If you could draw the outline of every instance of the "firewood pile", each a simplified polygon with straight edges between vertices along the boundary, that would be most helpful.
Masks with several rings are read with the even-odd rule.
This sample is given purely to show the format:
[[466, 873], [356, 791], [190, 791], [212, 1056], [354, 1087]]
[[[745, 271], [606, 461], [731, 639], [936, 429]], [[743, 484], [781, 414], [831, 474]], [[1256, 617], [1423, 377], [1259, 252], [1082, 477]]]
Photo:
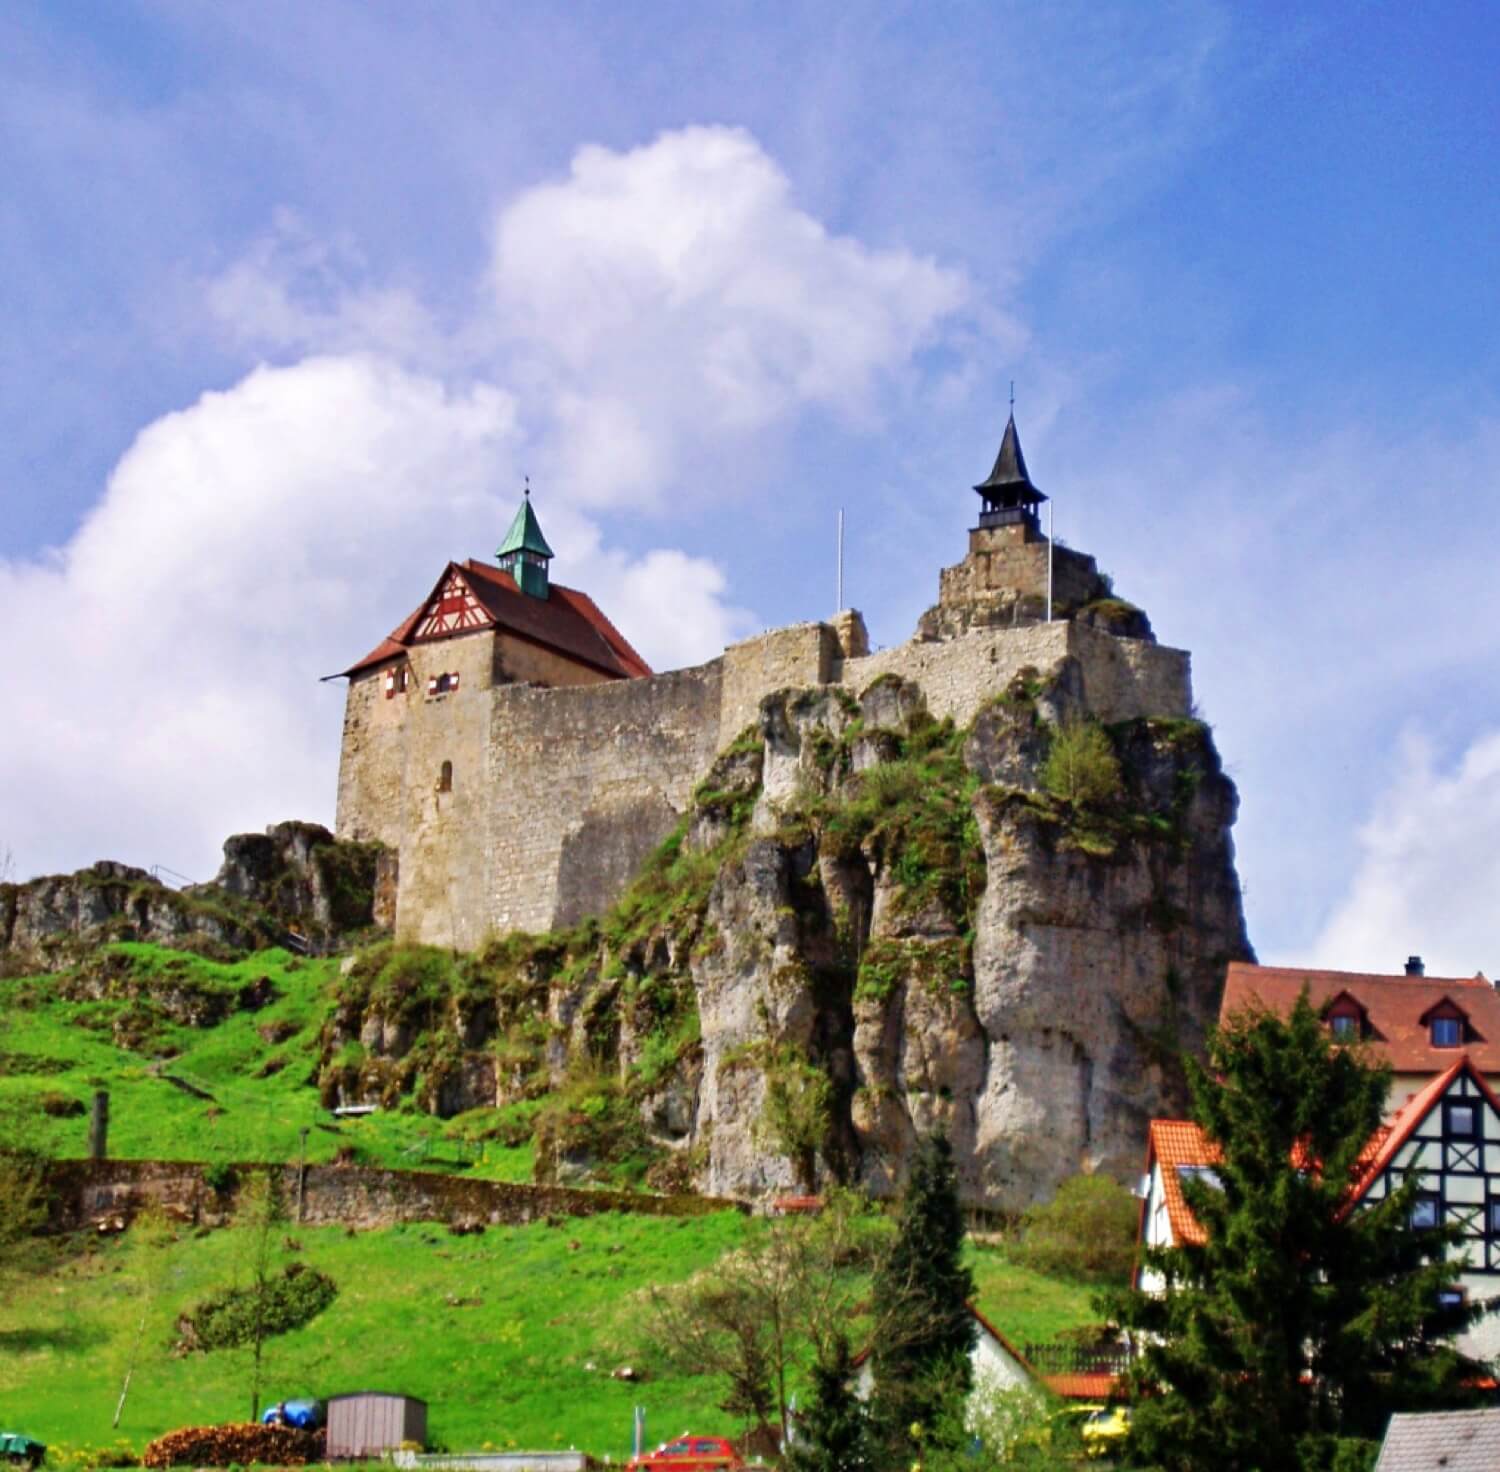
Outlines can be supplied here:
[[156, 1439], [145, 1448], [140, 1461], [146, 1468], [166, 1468], [184, 1465], [202, 1467], [259, 1464], [299, 1465], [324, 1458], [324, 1432], [307, 1431], [285, 1426], [244, 1423], [215, 1426], [182, 1428]]

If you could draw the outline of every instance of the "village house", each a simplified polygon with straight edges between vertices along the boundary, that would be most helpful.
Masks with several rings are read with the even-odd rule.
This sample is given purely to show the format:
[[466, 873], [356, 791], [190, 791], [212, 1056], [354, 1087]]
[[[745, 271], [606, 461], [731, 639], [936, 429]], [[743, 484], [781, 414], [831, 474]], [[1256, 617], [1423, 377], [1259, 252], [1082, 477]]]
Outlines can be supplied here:
[[1228, 967], [1219, 1020], [1221, 1025], [1244, 1010], [1260, 1008], [1288, 1017], [1303, 989], [1336, 1038], [1366, 1045], [1373, 1057], [1394, 1070], [1386, 1115], [1391, 1118], [1462, 1054], [1493, 1090], [1500, 1090], [1500, 991], [1481, 973], [1469, 978], [1428, 977], [1420, 957], [1411, 956], [1400, 975], [1264, 966], [1234, 961]]
[[[1465, 1236], [1453, 1259], [1452, 1292], [1472, 1302], [1500, 1295], [1500, 1100], [1468, 1053], [1461, 1053], [1441, 1072], [1430, 1078], [1366, 1144], [1348, 1202], [1350, 1211], [1382, 1199], [1413, 1174], [1420, 1180], [1412, 1217], [1414, 1227], [1456, 1223]], [[1151, 1122], [1140, 1232], [1145, 1247], [1167, 1247], [1204, 1242], [1204, 1232], [1188, 1205], [1181, 1183], [1191, 1178], [1216, 1186], [1219, 1153], [1195, 1123], [1159, 1118]], [[1500, 1356], [1500, 1315], [1489, 1315], [1457, 1340], [1460, 1351], [1486, 1361]], [[1141, 1270], [1136, 1285], [1147, 1292], [1162, 1291], [1160, 1275]]]
[[[971, 1353], [971, 1397], [982, 1397], [1028, 1388], [1043, 1388], [1068, 1401], [1105, 1401], [1114, 1392], [1125, 1357], [1117, 1348], [1095, 1353], [1084, 1348], [1075, 1352], [1050, 1345], [1018, 1347], [971, 1302], [966, 1305], [976, 1327]], [[866, 1402], [875, 1390], [871, 1347], [855, 1357], [855, 1395]]]

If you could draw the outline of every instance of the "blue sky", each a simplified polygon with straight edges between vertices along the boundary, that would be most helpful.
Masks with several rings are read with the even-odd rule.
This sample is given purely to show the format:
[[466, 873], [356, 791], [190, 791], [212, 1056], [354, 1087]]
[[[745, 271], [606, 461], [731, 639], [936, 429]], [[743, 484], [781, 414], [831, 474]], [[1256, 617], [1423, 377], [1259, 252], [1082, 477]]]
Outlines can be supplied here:
[[1096, 555], [1167, 641], [1193, 650], [1197, 693], [1241, 790], [1240, 857], [1254, 942], [1265, 959], [1393, 969], [1410, 950], [1451, 973], [1499, 969], [1500, 697], [1492, 558], [1500, 526], [1499, 21], [1491, 5], [537, 5], [20, 3], [0, 18], [0, 610], [12, 628], [12, 699], [0, 738], [0, 845], [20, 877], [110, 856], [206, 876], [225, 833], [290, 816], [331, 817], [341, 697], [315, 680], [360, 653], [410, 609], [447, 557], [490, 554], [529, 472], [562, 581], [590, 588], [659, 667], [710, 657], [726, 639], [832, 610], [835, 512], [849, 514], [848, 588], [881, 644], [905, 639], [963, 542], [1016, 379], [1018, 419], [1034, 478], [1055, 497], [1058, 535]]

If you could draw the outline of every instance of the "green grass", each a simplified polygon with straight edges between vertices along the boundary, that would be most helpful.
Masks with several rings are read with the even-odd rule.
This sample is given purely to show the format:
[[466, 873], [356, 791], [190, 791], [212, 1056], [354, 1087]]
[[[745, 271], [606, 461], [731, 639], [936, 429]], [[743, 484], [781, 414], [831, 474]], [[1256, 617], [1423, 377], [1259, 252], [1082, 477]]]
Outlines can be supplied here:
[[[649, 1286], [681, 1281], [765, 1225], [730, 1212], [688, 1220], [609, 1215], [454, 1236], [438, 1225], [409, 1225], [352, 1234], [340, 1228], [288, 1228], [300, 1246], [296, 1257], [330, 1275], [341, 1289], [333, 1304], [304, 1328], [268, 1342], [263, 1400], [364, 1388], [396, 1390], [428, 1401], [430, 1438], [453, 1449], [578, 1447], [602, 1456], [628, 1452], [633, 1405], [645, 1405], [652, 1441], [691, 1429], [730, 1432], [740, 1429], [715, 1406], [723, 1391], [715, 1380], [669, 1371], [654, 1344]], [[244, 1419], [249, 1409], [248, 1350], [171, 1357], [174, 1319], [212, 1292], [246, 1276], [247, 1233], [237, 1228], [200, 1232], [182, 1228], [144, 1266], [139, 1234], [62, 1248], [48, 1271], [8, 1287], [0, 1314], [0, 1423], [72, 1452], [125, 1438], [135, 1448], [177, 1426]], [[1019, 1345], [1092, 1321], [1088, 1289], [1009, 1265], [1001, 1252], [970, 1248], [982, 1312]], [[143, 1303], [137, 1286], [144, 1275], [159, 1283], [121, 1428], [112, 1432], [110, 1421]], [[616, 1381], [609, 1372], [626, 1363], [645, 1374], [640, 1383]]]
[[[164, 989], [180, 982], [207, 992], [236, 991], [266, 977], [276, 993], [275, 1001], [255, 1011], [235, 1011], [213, 1028], [183, 1026], [153, 1014], [146, 1042], [133, 1050], [115, 1045], [113, 1022], [140, 1002], [119, 994], [99, 1001], [69, 1001], [59, 994], [64, 980], [52, 976], [0, 981], [0, 1014], [7, 1024], [0, 1048], [0, 1115], [22, 1113], [50, 1152], [68, 1159], [87, 1154], [88, 1117], [44, 1117], [36, 1107], [42, 1094], [59, 1093], [86, 1103], [97, 1088], [110, 1091], [109, 1151], [113, 1157], [216, 1161], [297, 1159], [302, 1128], [308, 1129], [307, 1159], [328, 1162], [342, 1151], [360, 1163], [398, 1168], [460, 1171], [476, 1177], [512, 1181], [531, 1180], [533, 1145], [457, 1139], [443, 1121], [414, 1109], [391, 1110], [356, 1119], [338, 1119], [320, 1105], [314, 1078], [318, 1061], [317, 1037], [338, 972], [337, 959], [303, 960], [278, 949], [258, 952], [229, 965], [147, 944], [121, 943], [102, 948], [99, 956], [129, 959], [128, 985]], [[168, 1074], [210, 1093], [212, 1102], [187, 1093], [168, 1081]], [[285, 1029], [287, 1037], [270, 1042], [261, 1030]]]
[[[668, 1373], [651, 1350], [646, 1287], [681, 1279], [712, 1262], [751, 1227], [734, 1212], [688, 1220], [611, 1215], [455, 1237], [438, 1226], [408, 1225], [350, 1235], [337, 1228], [294, 1228], [300, 1259], [331, 1275], [341, 1288], [332, 1306], [300, 1330], [268, 1342], [264, 1400], [365, 1388], [391, 1389], [427, 1400], [430, 1438], [456, 1448], [580, 1446], [602, 1455], [628, 1453], [633, 1405], [646, 1405], [653, 1437], [674, 1434], [686, 1425], [721, 1427], [713, 1381]], [[0, 1422], [57, 1445], [101, 1447], [123, 1434], [136, 1448], [173, 1427], [244, 1419], [249, 1409], [248, 1350], [171, 1357], [166, 1351], [175, 1316], [245, 1272], [246, 1233], [227, 1229], [200, 1235], [185, 1230], [155, 1261], [164, 1285], [155, 1303], [119, 1433], [109, 1426], [140, 1310], [131, 1233], [56, 1263], [51, 1272], [10, 1287], [0, 1322]], [[609, 1373], [626, 1362], [646, 1370], [645, 1384], [618, 1382]]]
[[978, 1307], [1019, 1349], [1030, 1343], [1048, 1343], [1064, 1332], [1100, 1321], [1091, 1306], [1092, 1296], [1099, 1291], [1097, 1286], [1059, 1278], [1053, 1278], [1009, 1262], [1002, 1250], [970, 1246], [967, 1259], [975, 1277]]

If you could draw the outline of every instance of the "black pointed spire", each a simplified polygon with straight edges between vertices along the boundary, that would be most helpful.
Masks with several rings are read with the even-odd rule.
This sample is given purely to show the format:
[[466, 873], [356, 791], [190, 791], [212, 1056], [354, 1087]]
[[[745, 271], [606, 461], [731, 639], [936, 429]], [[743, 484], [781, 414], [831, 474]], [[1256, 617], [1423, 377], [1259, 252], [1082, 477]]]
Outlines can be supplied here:
[[1032, 483], [1029, 476], [1013, 415], [1008, 420], [994, 466], [988, 478], [973, 488], [990, 500], [989, 492], [996, 495], [1018, 490], [1029, 492], [1027, 499], [1039, 502], [1045, 498]]
[[1025, 520], [1035, 522], [1035, 508], [1048, 498], [1031, 483], [1012, 412], [1007, 422], [1000, 447], [989, 478], [973, 487], [985, 502], [980, 518], [980, 526], [990, 526]]

